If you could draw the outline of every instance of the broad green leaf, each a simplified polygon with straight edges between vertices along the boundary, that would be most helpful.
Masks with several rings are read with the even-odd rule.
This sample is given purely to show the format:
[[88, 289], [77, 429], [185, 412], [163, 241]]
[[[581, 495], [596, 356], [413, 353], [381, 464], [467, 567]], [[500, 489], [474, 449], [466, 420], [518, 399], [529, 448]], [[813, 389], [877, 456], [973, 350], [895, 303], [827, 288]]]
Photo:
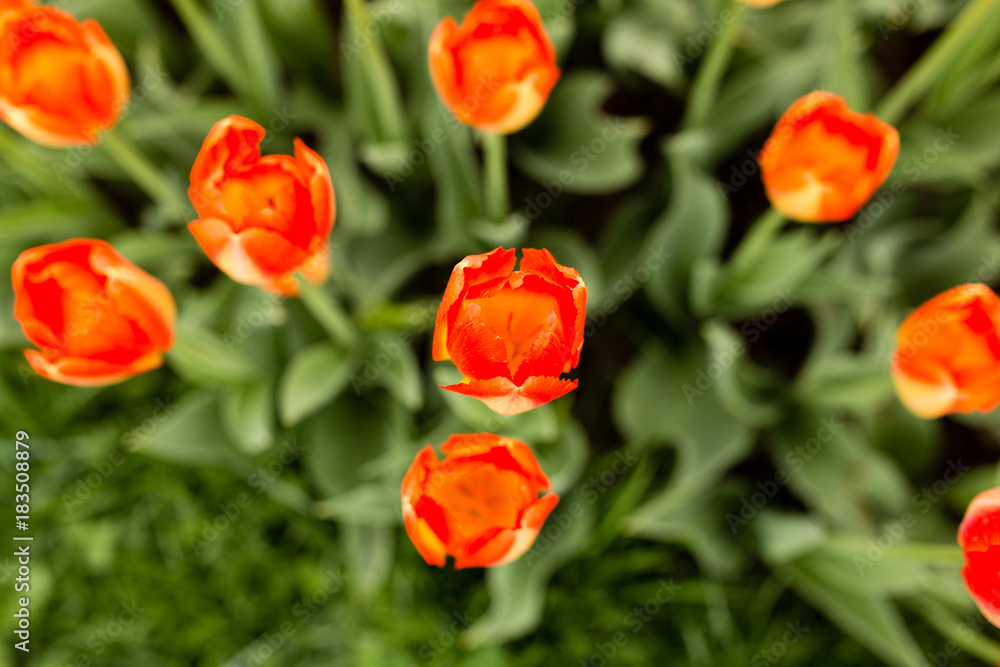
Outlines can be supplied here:
[[349, 384], [351, 376], [355, 369], [355, 364], [345, 352], [328, 343], [317, 343], [297, 352], [283, 372], [279, 382], [277, 394], [278, 410], [282, 424], [286, 426], [293, 426], [304, 418], [330, 402]]

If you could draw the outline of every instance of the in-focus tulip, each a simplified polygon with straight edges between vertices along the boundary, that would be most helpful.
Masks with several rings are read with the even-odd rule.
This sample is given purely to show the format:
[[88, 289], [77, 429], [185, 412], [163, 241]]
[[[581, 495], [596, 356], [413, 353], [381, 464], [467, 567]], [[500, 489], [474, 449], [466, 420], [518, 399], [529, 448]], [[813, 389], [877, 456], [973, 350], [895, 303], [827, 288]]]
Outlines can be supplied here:
[[444, 19], [431, 36], [429, 47], [429, 66], [432, 80], [443, 102], [460, 121], [486, 132], [505, 134], [516, 132], [528, 125], [539, 115], [560, 76], [554, 48], [545, 30], [538, 12], [530, 0], [479, 0], [468, 13], [459, 27], [451, 16]]
[[952, 288], [927, 301], [907, 317], [897, 330], [897, 346], [892, 359], [892, 376], [899, 399], [915, 415], [929, 419], [952, 413], [989, 412], [1000, 403], [1000, 298], [986, 285], [974, 283]]
[[576, 388], [577, 382], [558, 378], [578, 365], [584, 338], [587, 290], [577, 270], [557, 264], [548, 250], [524, 249], [520, 269], [514, 272], [515, 250], [498, 248], [486, 254], [468, 256], [454, 268], [437, 314], [432, 351], [435, 361], [452, 360], [465, 379], [461, 383], [444, 387], [448, 390], [480, 399], [498, 414], [511, 415], [526, 411], [559, 397]]
[[80, 22], [67, 13], [54, 7], [34, 5], [27, 0], [0, 0], [0, 119], [25, 136], [40, 144], [53, 147], [93, 144], [99, 140], [100, 132], [110, 130], [115, 124], [129, 98], [130, 76], [121, 55], [97, 22], [91, 19]]
[[560, 499], [550, 491], [550, 483], [532, 452], [523, 442], [487, 433], [452, 435], [441, 448], [447, 457], [440, 461], [430, 444], [421, 450], [404, 477], [401, 493], [405, 528], [415, 547], [428, 564], [443, 567], [448, 554], [455, 557], [455, 569], [497, 566], [516, 560], [531, 547], [546, 519]]
[[159, 367], [173, 343], [176, 314], [175, 302], [170, 292], [162, 283], [127, 260], [105, 241], [91, 239], [75, 239], [56, 244], [35, 247], [22, 253], [13, 266], [12, 279], [15, 296], [14, 313], [26, 336], [40, 350], [25, 350], [25, 356], [33, 369], [48, 380], [76, 386], [101, 386], [115, 383]]
[[889, 175], [899, 153], [899, 137], [896, 129], [870, 114], [862, 114], [849, 110], [844, 99], [829, 92], [818, 91], [807, 95], [794, 102], [781, 118], [758, 156], [763, 181], [770, 203], [787, 218], [801, 222], [836, 222], [848, 220], [867, 202]]
[[210, 259], [235, 281], [289, 296], [297, 295], [296, 272], [315, 285], [324, 282], [329, 272], [329, 256], [326, 243], [334, 223], [336, 207], [332, 181], [325, 161], [300, 140], [295, 138], [295, 156], [277, 155], [261, 156], [260, 145], [266, 133], [260, 125], [244, 117], [232, 116], [217, 123], [207, 137], [192, 169], [189, 196], [200, 217], [188, 227]]
[[996, 626], [1000, 627], [1000, 487], [982, 492], [976, 496], [970, 504], [958, 532], [958, 542], [965, 554], [965, 565], [962, 572], [967, 588], [984, 617]]

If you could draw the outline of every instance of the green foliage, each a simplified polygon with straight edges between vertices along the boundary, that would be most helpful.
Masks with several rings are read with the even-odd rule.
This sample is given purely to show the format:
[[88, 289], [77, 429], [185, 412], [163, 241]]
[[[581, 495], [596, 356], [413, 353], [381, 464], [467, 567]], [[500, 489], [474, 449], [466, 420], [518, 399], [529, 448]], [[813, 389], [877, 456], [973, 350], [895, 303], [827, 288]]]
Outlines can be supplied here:
[[[9, 283], [0, 284], [0, 421], [6, 434], [29, 430], [32, 444], [32, 652], [28, 663], [4, 642], [0, 665], [370, 665], [380, 667], [590, 665], [921, 665], [954, 643], [951, 665], [997, 664], [998, 633], [979, 617], [961, 582], [955, 529], [969, 499], [995, 484], [1000, 417], [982, 414], [926, 423], [903, 410], [893, 395], [888, 368], [895, 326], [921, 300], [963, 281], [998, 282], [1000, 175], [1000, 4], [992, 0], [788, 0], [764, 11], [713, 0], [542, 0], [537, 3], [559, 52], [563, 77], [538, 121], [510, 140], [513, 217], [494, 222], [486, 215], [478, 137], [448, 117], [426, 74], [426, 40], [444, 14], [461, 16], [469, 1], [77, 0], [61, 7], [100, 20], [128, 61], [138, 91], [113, 137], [91, 151], [42, 149], [0, 126], [0, 257], [6, 267], [27, 247], [79, 236], [103, 237], [170, 287], [180, 306], [178, 338], [164, 368], [112, 388], [78, 389], [44, 382], [26, 366]], [[577, 390], [556, 402], [511, 418], [437, 387], [459, 379], [452, 365], [430, 361], [430, 336], [444, 281], [459, 258], [500, 245], [549, 248], [559, 262], [578, 268], [589, 288], [589, 319]], [[301, 136], [328, 161], [337, 194], [331, 279], [320, 289], [301, 282], [301, 299], [281, 299], [234, 283], [211, 266], [185, 229], [187, 173], [210, 126], [230, 113], [251, 116], [269, 130], [265, 153], [286, 153]], [[428, 568], [402, 532], [399, 483], [417, 451], [454, 433], [488, 431], [524, 439], [536, 452], [562, 499], [532, 550], [519, 561], [489, 571]], [[890, 109], [901, 132], [901, 156], [887, 185], [851, 223], [819, 227], [776, 221], [752, 251], [734, 251], [767, 207], [753, 158], [779, 114], [796, 98], [820, 86], [843, 95], [858, 109]], [[12, 638], [12, 596], [4, 594], [0, 627]], [[9, 591], [12, 559], [0, 555], [0, 582]], [[962, 39], [928, 49], [943, 30]], [[14, 457], [4, 454], [0, 466], [12, 477]]]

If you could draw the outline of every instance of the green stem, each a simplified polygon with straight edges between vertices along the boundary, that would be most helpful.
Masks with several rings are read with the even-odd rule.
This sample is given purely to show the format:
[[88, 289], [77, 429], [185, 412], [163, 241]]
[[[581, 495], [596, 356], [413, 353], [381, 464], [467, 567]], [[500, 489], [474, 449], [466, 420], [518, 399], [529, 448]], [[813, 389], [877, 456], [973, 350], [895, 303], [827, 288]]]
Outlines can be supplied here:
[[961, 619], [940, 604], [936, 604], [921, 597], [910, 598], [909, 605], [944, 637], [950, 640], [967, 652], [990, 664], [996, 664], [1000, 658], [1000, 646], [994, 641], [985, 636], [980, 630], [989, 625], [984, 621], [982, 626], [970, 627], [968, 619]]
[[947, 544], [912, 542], [901, 542], [893, 546], [891, 555], [900, 558], [939, 563], [962, 563], [965, 557], [961, 548], [956, 544]]
[[987, 24], [990, 13], [1000, 7], [1000, 0], [972, 0], [939, 38], [934, 43], [919, 60], [887, 94], [876, 109], [875, 114], [884, 121], [891, 124], [897, 124], [911, 105], [938, 81], [955, 57], [959, 55], [973, 37]]
[[492, 220], [499, 222], [506, 218], [510, 211], [510, 199], [508, 179], [507, 148], [507, 139], [506, 135], [495, 133], [482, 133], [482, 143], [484, 159], [484, 194], [486, 213]]
[[238, 59], [231, 50], [229, 42], [225, 40], [215, 24], [200, 5], [192, 0], [170, 0], [195, 43], [206, 59], [219, 74], [223, 76], [232, 88], [239, 93], [246, 92], [246, 77]]
[[138, 150], [121, 132], [108, 132], [102, 139], [101, 144], [107, 153], [134, 182], [174, 220], [185, 220], [188, 215], [189, 206], [183, 196], [148, 159], [145, 154]]
[[358, 336], [356, 327], [352, 319], [344, 310], [339, 301], [327, 292], [309, 282], [298, 274], [299, 297], [302, 303], [327, 333], [332, 340], [348, 349], [352, 349], [357, 344]]
[[731, 59], [736, 39], [742, 25], [746, 6], [743, 2], [735, 1], [727, 10], [730, 14], [730, 19], [725, 22], [721, 32], [709, 46], [705, 57], [695, 76], [689, 95], [689, 99], [683, 123], [685, 129], [702, 125], [706, 122], [716, 99], [722, 78]]
[[733, 254], [730, 264], [733, 274], [737, 276], [742, 275], [755, 264], [761, 254], [773, 240], [785, 222], [785, 217], [774, 208], [770, 208], [755, 221]]
[[[362, 49], [361, 56], [369, 77], [373, 96], [373, 105], [376, 116], [381, 141], [389, 141], [402, 138], [405, 133], [405, 124], [402, 104], [397, 83], [394, 79], [393, 71], [380, 37], [372, 37], [370, 43]], [[370, 20], [370, 15], [362, 0], [344, 0], [351, 27], [363, 31]]]

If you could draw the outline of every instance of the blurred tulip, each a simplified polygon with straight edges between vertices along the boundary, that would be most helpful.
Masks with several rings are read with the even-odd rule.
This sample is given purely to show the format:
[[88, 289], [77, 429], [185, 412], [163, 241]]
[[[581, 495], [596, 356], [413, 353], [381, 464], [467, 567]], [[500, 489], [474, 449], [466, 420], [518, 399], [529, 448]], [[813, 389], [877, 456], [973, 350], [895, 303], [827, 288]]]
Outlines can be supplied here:
[[992, 411], [1000, 402], [1000, 298], [986, 285], [975, 283], [952, 288], [924, 303], [906, 318], [897, 331], [898, 344], [892, 359], [892, 376], [899, 399], [914, 415], [930, 419], [957, 412]]
[[326, 243], [334, 223], [336, 207], [332, 182], [326, 162], [299, 139], [295, 140], [295, 157], [280, 155], [260, 156], [260, 145], [266, 133], [260, 125], [243, 117], [231, 116], [216, 124], [209, 133], [191, 171], [189, 196], [201, 219], [189, 223], [189, 229], [210, 259], [235, 281], [293, 297], [298, 291], [294, 276], [298, 271], [312, 284], [323, 284], [329, 273], [329, 256]]
[[25, 356], [34, 370], [49, 380], [76, 386], [98, 386], [116, 383], [158, 367], [173, 344], [176, 310], [173, 296], [162, 283], [124, 258], [106, 242], [93, 239], [76, 239], [60, 243], [36, 247], [23, 252], [13, 265], [12, 278], [15, 300], [14, 313], [26, 336], [41, 351], [25, 350]]
[[26, 0], [0, 0], [0, 119], [28, 138], [42, 145], [54, 147], [94, 144], [100, 139], [100, 132], [110, 130], [116, 123], [127, 102], [130, 89], [130, 77], [122, 57], [98, 23], [91, 19], [80, 22], [67, 13], [54, 7], [34, 6]]
[[768, 8], [776, 5], [786, 0], [740, 0], [751, 7], [758, 8]]
[[401, 493], [405, 528], [415, 547], [428, 564], [444, 567], [446, 555], [455, 556], [455, 569], [497, 566], [516, 560], [531, 547], [546, 519], [560, 499], [550, 491], [550, 483], [531, 450], [522, 442], [488, 433], [451, 435], [442, 448], [447, 458], [440, 461], [430, 444], [420, 451], [404, 477]]
[[1000, 627], [1000, 487], [979, 493], [970, 504], [958, 532], [958, 542], [965, 554], [965, 565], [962, 572], [967, 588], [984, 617], [994, 625]]
[[848, 220], [865, 204], [889, 175], [898, 155], [899, 139], [896, 129], [870, 114], [862, 114], [849, 110], [844, 99], [831, 93], [819, 91], [807, 95], [794, 102], [778, 122], [758, 157], [765, 189], [772, 205], [787, 218], [801, 222], [836, 222]]
[[443, 102], [460, 121], [486, 132], [505, 134], [517, 132], [532, 122], [540, 113], [560, 75], [554, 48], [545, 30], [538, 12], [530, 0], [479, 0], [468, 13], [459, 27], [451, 16], [443, 19], [430, 38], [429, 59], [431, 77]]
[[524, 249], [520, 271], [512, 271], [516, 260], [514, 249], [498, 248], [488, 253], [466, 257], [453, 271], [437, 314], [433, 344], [433, 358], [437, 361], [452, 360], [465, 378], [463, 382], [442, 388], [480, 399], [496, 412], [505, 415], [518, 414], [548, 402], [575, 389], [578, 382], [558, 379], [578, 364], [584, 339], [587, 290], [577, 270], [557, 264], [548, 250]]

